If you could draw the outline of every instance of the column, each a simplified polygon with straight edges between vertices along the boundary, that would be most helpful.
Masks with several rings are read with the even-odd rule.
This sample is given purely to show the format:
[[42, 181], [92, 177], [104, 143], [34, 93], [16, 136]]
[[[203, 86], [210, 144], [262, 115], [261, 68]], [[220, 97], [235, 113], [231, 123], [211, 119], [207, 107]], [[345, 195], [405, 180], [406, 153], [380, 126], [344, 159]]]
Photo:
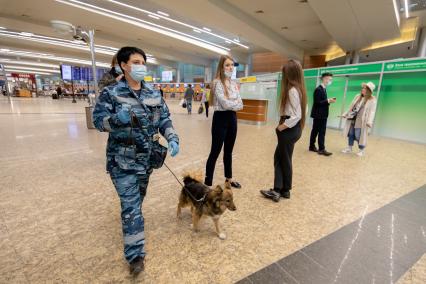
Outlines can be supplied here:
[[358, 64], [359, 62], [360, 56], [359, 51], [354, 51], [353, 53], [353, 57], [352, 64]]
[[420, 57], [426, 57], [426, 28], [422, 28], [419, 40], [419, 44], [417, 56]]
[[212, 68], [207, 66], [205, 66], [204, 69], [204, 81], [207, 82], [211, 82], [212, 80]]
[[347, 53], [346, 51], [345, 64], [345, 65], [349, 65], [351, 62], [351, 53], [349, 50]]

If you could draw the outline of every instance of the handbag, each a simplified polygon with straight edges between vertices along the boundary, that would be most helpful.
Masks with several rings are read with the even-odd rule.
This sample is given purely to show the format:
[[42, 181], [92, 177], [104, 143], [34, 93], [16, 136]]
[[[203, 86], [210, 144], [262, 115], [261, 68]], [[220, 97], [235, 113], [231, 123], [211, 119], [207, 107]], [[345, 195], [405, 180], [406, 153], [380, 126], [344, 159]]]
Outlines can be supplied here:
[[204, 110], [204, 108], [202, 104], [200, 104], [200, 106], [198, 110], [198, 114], [202, 114]]
[[182, 105], [183, 108], [186, 108], [187, 106], [186, 102], [185, 101]]

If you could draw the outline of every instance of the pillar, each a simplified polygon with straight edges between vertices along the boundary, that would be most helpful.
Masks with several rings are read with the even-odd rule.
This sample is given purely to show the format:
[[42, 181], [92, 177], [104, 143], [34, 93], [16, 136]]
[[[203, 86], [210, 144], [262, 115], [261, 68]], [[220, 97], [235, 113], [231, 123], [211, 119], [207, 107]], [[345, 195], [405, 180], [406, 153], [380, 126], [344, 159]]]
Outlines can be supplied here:
[[352, 64], [358, 64], [359, 62], [360, 56], [359, 51], [354, 51], [353, 53], [353, 57]]
[[346, 52], [345, 63], [345, 65], [349, 65], [351, 62], [351, 52]]
[[426, 27], [422, 28], [421, 33], [419, 39], [419, 43], [417, 56], [420, 57], [426, 57]]

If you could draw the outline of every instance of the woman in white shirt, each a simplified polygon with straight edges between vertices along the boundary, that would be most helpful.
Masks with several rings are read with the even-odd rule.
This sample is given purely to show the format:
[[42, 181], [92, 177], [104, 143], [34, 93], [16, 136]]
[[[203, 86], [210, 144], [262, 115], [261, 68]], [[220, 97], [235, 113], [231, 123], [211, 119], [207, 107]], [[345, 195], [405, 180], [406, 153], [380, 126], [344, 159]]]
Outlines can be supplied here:
[[271, 199], [277, 203], [281, 197], [286, 198], [290, 198], [290, 191], [292, 187], [292, 157], [295, 143], [300, 139], [305, 122], [305, 118], [307, 102], [302, 66], [297, 60], [290, 60], [283, 66], [282, 73], [282, 85], [280, 107], [281, 118], [276, 130], [278, 141], [274, 156], [274, 187], [269, 190], [260, 190], [261, 194], [267, 198]]
[[230, 183], [233, 188], [242, 188], [238, 182], [232, 180], [232, 155], [237, 133], [237, 119], [236, 112], [243, 108], [242, 100], [240, 96], [238, 87], [236, 82], [230, 79], [233, 73], [234, 63], [233, 59], [229, 56], [221, 56], [219, 61], [215, 78], [212, 83], [212, 87], [209, 99], [210, 105], [214, 107], [214, 110], [211, 133], [212, 133], [212, 139], [211, 150], [207, 161], [206, 168], [205, 184], [210, 187], [213, 181], [214, 171], [216, 162], [223, 145], [224, 151], [223, 157], [224, 167], [225, 181]]

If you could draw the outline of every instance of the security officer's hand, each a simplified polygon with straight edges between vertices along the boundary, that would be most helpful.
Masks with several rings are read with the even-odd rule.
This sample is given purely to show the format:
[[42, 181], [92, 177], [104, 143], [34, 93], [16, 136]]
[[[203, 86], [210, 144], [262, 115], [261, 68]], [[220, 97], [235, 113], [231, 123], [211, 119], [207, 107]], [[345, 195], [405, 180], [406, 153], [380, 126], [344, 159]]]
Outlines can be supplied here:
[[117, 117], [119, 121], [123, 124], [128, 124], [130, 121], [130, 110], [127, 106], [123, 106], [123, 108], [117, 113]]
[[169, 143], [169, 150], [171, 154], [172, 157], [176, 156], [179, 152], [179, 147], [178, 143], [174, 142], [176, 141], [172, 141], [170, 142]]

